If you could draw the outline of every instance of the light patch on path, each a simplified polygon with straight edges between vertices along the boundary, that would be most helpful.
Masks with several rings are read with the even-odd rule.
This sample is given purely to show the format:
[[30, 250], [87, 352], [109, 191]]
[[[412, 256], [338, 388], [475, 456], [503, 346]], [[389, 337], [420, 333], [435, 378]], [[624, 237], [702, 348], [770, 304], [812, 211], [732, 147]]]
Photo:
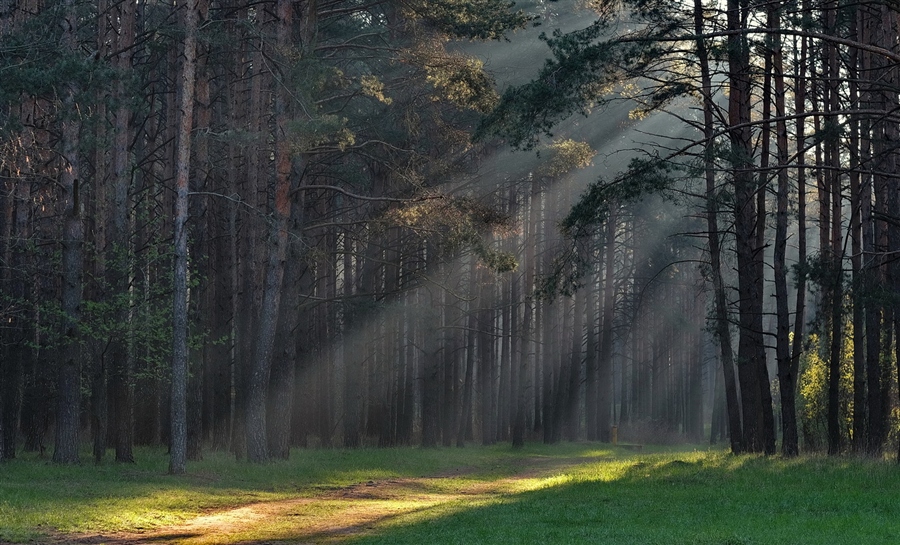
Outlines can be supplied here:
[[565, 468], [590, 462], [587, 458], [568, 459], [531, 458], [522, 461], [517, 475], [493, 480], [475, 477], [473, 468], [461, 468], [435, 476], [419, 478], [400, 478], [366, 482], [335, 490], [322, 491], [312, 496], [276, 501], [255, 503], [199, 516], [181, 524], [139, 533], [123, 533], [96, 535], [60, 536], [58, 543], [73, 543], [85, 545], [167, 544], [194, 545], [239, 543], [243, 545], [282, 542], [298, 544], [324, 544], [339, 543], [349, 538], [420, 520], [502, 500], [504, 496], [548, 486], [558, 479], [553, 477]]

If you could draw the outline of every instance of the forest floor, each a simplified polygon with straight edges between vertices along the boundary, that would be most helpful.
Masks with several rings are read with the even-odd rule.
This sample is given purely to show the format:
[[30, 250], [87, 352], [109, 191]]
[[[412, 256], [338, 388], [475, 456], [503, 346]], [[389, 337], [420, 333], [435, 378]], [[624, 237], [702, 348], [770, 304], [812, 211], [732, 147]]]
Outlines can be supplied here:
[[578, 465], [590, 462], [591, 458], [580, 457], [564, 458], [528, 457], [514, 460], [514, 475], [487, 480], [465, 478], [475, 475], [479, 468], [471, 466], [453, 468], [428, 477], [405, 477], [366, 481], [332, 490], [321, 490], [310, 496], [252, 503], [238, 507], [212, 511], [180, 524], [143, 531], [124, 531], [98, 534], [93, 532], [54, 535], [42, 542], [50, 544], [116, 545], [135, 544], [169, 544], [192, 545], [234, 543], [263, 545], [268, 543], [321, 544], [345, 542], [352, 538], [369, 534], [381, 528], [416, 520], [430, 512], [445, 510], [450, 506], [482, 504], [498, 497], [530, 490], [547, 477]]
[[900, 543], [900, 469], [894, 461], [810, 455], [794, 458], [734, 455], [704, 447], [645, 447], [643, 452], [596, 443], [566, 443], [554, 445], [528, 444], [522, 450], [503, 445], [464, 448], [320, 449], [293, 451], [290, 460], [261, 465], [238, 462], [226, 453], [208, 453], [203, 461], [189, 463], [187, 475], [166, 475], [167, 458], [163, 450], [137, 450], [135, 464], [100, 463], [62, 466], [23, 456], [0, 465], [0, 545], [29, 543], [42, 545], [209, 544], [245, 545], [288, 544], [395, 545], [492, 544], [741, 545], [846, 545]]

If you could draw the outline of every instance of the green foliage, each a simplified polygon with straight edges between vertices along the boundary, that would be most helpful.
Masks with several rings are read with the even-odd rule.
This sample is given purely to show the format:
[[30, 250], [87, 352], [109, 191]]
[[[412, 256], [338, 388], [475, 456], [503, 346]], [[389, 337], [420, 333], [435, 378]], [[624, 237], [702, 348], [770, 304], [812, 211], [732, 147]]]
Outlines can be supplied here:
[[588, 143], [567, 139], [554, 142], [548, 146], [550, 153], [549, 159], [542, 162], [538, 170], [538, 175], [553, 178], [557, 178], [573, 170], [590, 166], [592, 160], [596, 153]]
[[403, 227], [414, 230], [424, 237], [433, 241], [446, 252], [451, 254], [466, 248], [471, 249], [487, 267], [499, 273], [515, 270], [517, 263], [513, 254], [496, 250], [485, 243], [484, 236], [489, 231], [507, 229], [510, 219], [496, 210], [468, 197], [445, 197], [420, 200], [407, 203], [386, 213], [382, 220], [385, 225]]
[[[809, 451], [821, 451], [827, 446], [827, 423], [829, 368], [828, 356], [829, 346], [825, 339], [816, 334], [811, 334], [809, 340], [809, 349], [805, 350], [801, 358], [798, 385], [798, 418], [805, 449]], [[852, 324], [848, 324], [844, 335], [840, 367], [840, 419], [843, 436], [848, 436], [852, 424], [853, 404], [853, 343]]]
[[408, 3], [411, 10], [424, 21], [438, 30], [456, 38], [484, 40], [492, 39], [497, 40], [502, 39], [507, 33], [524, 27], [532, 18], [520, 11], [511, 11], [516, 3], [503, 0], [417, 0]]
[[443, 97], [460, 107], [486, 113], [496, 105], [498, 99], [494, 86], [494, 81], [484, 70], [483, 62], [478, 59], [452, 55], [426, 65], [427, 81], [440, 91]]
[[355, 143], [355, 135], [347, 126], [348, 119], [339, 116], [326, 114], [308, 118], [296, 119], [289, 124], [289, 132], [291, 139], [292, 152], [298, 154], [311, 151], [320, 146], [332, 146], [342, 150]]
[[681, 167], [668, 161], [633, 159], [627, 171], [610, 182], [601, 179], [592, 183], [576, 203], [561, 224], [565, 234], [574, 238], [588, 235], [594, 226], [605, 220], [610, 206], [628, 203], [640, 200], [649, 194], [659, 193], [670, 187], [675, 174]]
[[516, 148], [531, 149], [538, 144], [540, 135], [552, 136], [552, 128], [559, 121], [575, 113], [587, 114], [595, 105], [604, 103], [613, 88], [625, 79], [641, 72], [662, 53], [650, 40], [628, 42], [598, 41], [608, 26], [602, 19], [582, 30], [563, 35], [558, 29], [551, 38], [542, 34], [541, 38], [546, 41], [554, 58], [548, 59], [536, 78], [529, 83], [508, 88], [504, 93], [497, 107], [483, 119], [474, 136], [476, 141], [495, 136], [503, 137]]
[[[118, 76], [106, 60], [97, 58], [93, 51], [86, 48], [74, 50], [62, 43], [62, 24], [66, 7], [65, 2], [49, 2], [37, 12], [24, 18], [20, 24], [10, 27], [0, 35], [0, 100], [4, 103], [17, 103], [23, 95], [58, 101], [70, 88], [79, 92], [78, 102], [90, 98], [94, 93], [109, 88], [109, 81], [115, 81]], [[81, 12], [81, 22], [87, 26], [82, 29], [86, 36], [93, 27], [86, 24], [95, 17], [96, 4], [85, 2], [76, 5]], [[91, 112], [87, 107], [78, 111], [61, 112], [64, 116], [86, 116]], [[78, 37], [84, 39], [85, 43], [92, 43], [89, 37]]]

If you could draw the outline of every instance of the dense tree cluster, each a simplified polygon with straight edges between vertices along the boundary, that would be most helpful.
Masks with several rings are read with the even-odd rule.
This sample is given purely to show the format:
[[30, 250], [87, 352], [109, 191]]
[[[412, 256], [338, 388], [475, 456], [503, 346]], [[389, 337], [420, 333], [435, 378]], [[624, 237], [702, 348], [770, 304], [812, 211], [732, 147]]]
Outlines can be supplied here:
[[[730, 437], [732, 450], [774, 452], [779, 429], [784, 454], [797, 454], [801, 444], [880, 455], [892, 429], [900, 312], [895, 312], [897, 231], [897, 14], [888, 5], [843, 3], [653, 2], [506, 2], [499, 0], [393, 0], [143, 1], [19, 0], [0, 3], [0, 197], [2, 249], [0, 307], [0, 458], [51, 447], [55, 462], [73, 463], [89, 437], [97, 463], [114, 447], [116, 461], [130, 462], [134, 444], [169, 444], [173, 474], [211, 447], [257, 462], [287, 457], [291, 446], [430, 445], [504, 441], [612, 440], [613, 425], [634, 441]], [[621, 172], [595, 176], [601, 142], [584, 129], [598, 121], [597, 109], [624, 130], [666, 115], [684, 130], [651, 137]], [[499, 90], [482, 59], [565, 19], [578, 29], [544, 36], [549, 57], [533, 80]], [[509, 155], [503, 141], [540, 153]], [[819, 230], [807, 245], [808, 223]]]
[[[712, 6], [698, 0], [691, 5], [675, 2], [590, 2], [600, 16], [583, 30], [545, 38], [554, 56], [531, 83], [508, 89], [479, 132], [504, 135], [521, 148], [533, 146], [565, 116], [592, 105], [610, 103], [609, 87], [624, 78], [641, 78], [642, 90], [632, 94], [636, 116], [663, 110], [698, 134], [674, 146], [658, 146], [616, 179], [596, 181], [574, 209], [570, 224], [582, 232], [606, 220], [607, 203], [660, 191], [679, 191], [699, 198], [707, 220], [707, 266], [704, 270], [712, 288], [711, 327], [717, 337], [724, 373], [732, 450], [775, 452], [777, 430], [774, 412], [780, 413], [783, 453], [795, 456], [799, 446], [798, 409], [806, 420], [803, 429], [807, 445], [826, 443], [830, 454], [851, 450], [879, 456], [894, 422], [898, 319], [895, 309], [900, 278], [895, 270], [897, 175], [897, 12], [886, 4], [800, 1], [756, 4], [739, 0]], [[768, 354], [774, 352], [778, 391], [774, 401]], [[798, 376], [814, 389], [802, 389], [804, 407], [796, 406]], [[807, 290], [815, 288], [812, 320], [807, 323]], [[809, 222], [815, 223], [819, 237], [807, 242]], [[789, 289], [790, 262], [796, 278], [793, 298]], [[853, 380], [842, 379], [847, 367]], [[819, 417], [823, 426], [810, 424]]]

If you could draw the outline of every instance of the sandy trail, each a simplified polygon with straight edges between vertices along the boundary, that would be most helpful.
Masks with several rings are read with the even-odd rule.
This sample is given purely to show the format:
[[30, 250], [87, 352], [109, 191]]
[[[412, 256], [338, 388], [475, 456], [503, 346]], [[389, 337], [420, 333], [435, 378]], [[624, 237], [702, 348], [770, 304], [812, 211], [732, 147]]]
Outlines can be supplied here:
[[318, 544], [340, 543], [352, 537], [374, 532], [395, 522], [411, 521], [437, 508], [446, 508], [450, 503], [461, 507], [536, 487], [541, 478], [557, 473], [562, 469], [591, 461], [584, 458], [571, 459], [529, 458], [521, 460], [515, 475], [491, 480], [466, 478], [475, 474], [476, 468], [459, 468], [433, 476], [417, 478], [399, 478], [359, 483], [340, 489], [323, 491], [285, 500], [253, 503], [230, 509], [203, 514], [182, 524], [140, 532], [122, 532], [111, 534], [58, 535], [51, 543], [68, 543], [85, 545], [166, 544], [190, 545], [227, 544], [261, 545], [271, 543]]

